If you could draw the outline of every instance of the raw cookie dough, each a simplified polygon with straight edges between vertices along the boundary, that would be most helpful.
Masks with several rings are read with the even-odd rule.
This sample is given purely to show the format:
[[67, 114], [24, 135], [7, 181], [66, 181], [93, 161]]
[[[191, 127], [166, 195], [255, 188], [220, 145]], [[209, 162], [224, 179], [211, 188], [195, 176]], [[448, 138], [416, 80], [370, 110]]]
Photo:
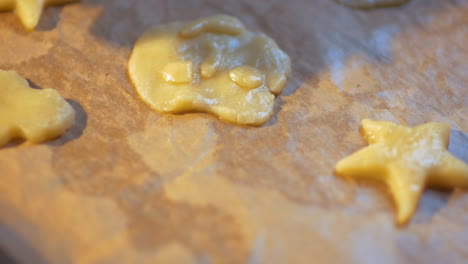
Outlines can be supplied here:
[[64, 4], [80, 0], [0, 0], [0, 11], [4, 11], [15, 10], [25, 28], [29, 30], [33, 30], [37, 25], [41, 15], [43, 7], [49, 5], [55, 5]]
[[382, 121], [378, 122], [365, 119], [362, 122], [362, 132], [370, 145], [343, 159], [336, 166], [336, 174], [348, 177], [373, 179], [385, 182], [394, 196], [397, 212], [397, 222], [402, 225], [409, 220], [416, 209], [421, 194], [425, 186], [446, 188], [459, 187], [468, 187], [468, 166], [462, 161], [451, 155], [447, 150], [450, 133], [450, 126], [439, 123], [428, 123], [412, 128], [397, 125], [391, 122]]
[[2, 146], [12, 139], [19, 138], [23, 138], [34, 143], [42, 142], [56, 137], [62, 134], [74, 124], [75, 114], [73, 109], [55, 90], [49, 89], [40, 90], [30, 88], [28, 82], [15, 72], [11, 71], [0, 71], [0, 146]]
[[410, 1], [411, 0], [335, 0], [338, 2], [344, 5], [346, 5], [355, 8], [365, 8], [363, 9], [382, 7], [396, 6], [401, 5]]
[[136, 43], [129, 62], [129, 75], [142, 99], [157, 111], [165, 113], [204, 112], [213, 113], [226, 120], [237, 124], [248, 125], [262, 125], [272, 116], [275, 95], [281, 94], [291, 71], [290, 59], [277, 45], [273, 40], [264, 34], [249, 32], [238, 19], [227, 15], [218, 15], [185, 23], [179, 22], [158, 26], [145, 32]]

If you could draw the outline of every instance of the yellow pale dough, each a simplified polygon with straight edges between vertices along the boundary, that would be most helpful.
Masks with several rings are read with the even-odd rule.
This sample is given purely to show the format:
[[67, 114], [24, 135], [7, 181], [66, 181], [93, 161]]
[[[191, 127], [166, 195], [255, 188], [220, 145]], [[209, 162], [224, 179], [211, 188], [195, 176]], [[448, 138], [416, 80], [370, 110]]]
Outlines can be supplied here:
[[54, 138], [62, 134], [74, 124], [75, 114], [73, 109], [55, 90], [49, 89], [39, 90], [30, 88], [26, 80], [13, 71], [0, 71], [0, 146], [6, 144], [9, 140], [17, 138], [24, 138], [31, 142], [36, 143]]
[[445, 188], [460, 187], [468, 187], [468, 166], [462, 161], [451, 155], [447, 150], [450, 133], [450, 126], [439, 123], [428, 123], [412, 128], [397, 125], [391, 122], [378, 122], [365, 119], [362, 123], [362, 132], [370, 145], [343, 159], [336, 166], [336, 174], [348, 177], [373, 179], [381, 181], [388, 185], [396, 203], [397, 215], [397, 222], [402, 224], [408, 221], [416, 209], [420, 197], [425, 187], [441, 187]]
[[411, 0], [335, 0], [338, 2], [345, 5], [356, 8], [372, 8], [381, 7], [396, 6], [401, 5], [410, 1]]
[[289, 57], [282, 51], [272, 39], [264, 34], [249, 32], [238, 19], [227, 15], [218, 15], [185, 23], [179, 22], [158, 26], [145, 32], [136, 43], [129, 62], [129, 75], [141, 98], [157, 111], [165, 113], [204, 112], [213, 113], [226, 120], [237, 124], [252, 125], [262, 125], [272, 116], [275, 95], [281, 93], [289, 76], [291, 69]]
[[15, 10], [17, 14], [25, 28], [29, 30], [33, 30], [37, 25], [39, 20], [42, 13], [43, 6], [51, 5], [55, 5], [64, 4], [72, 2], [79, 1], [80, 0], [0, 0], [0, 11], [6, 11]]

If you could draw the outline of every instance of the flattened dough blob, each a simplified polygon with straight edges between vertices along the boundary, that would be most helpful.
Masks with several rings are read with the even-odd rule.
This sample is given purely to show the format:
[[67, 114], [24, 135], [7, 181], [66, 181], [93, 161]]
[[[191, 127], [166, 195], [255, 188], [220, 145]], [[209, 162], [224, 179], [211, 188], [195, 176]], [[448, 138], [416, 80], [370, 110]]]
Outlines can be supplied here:
[[74, 124], [75, 114], [73, 109], [55, 90], [49, 89], [38, 90], [30, 88], [28, 82], [15, 72], [11, 71], [4, 71], [0, 70], [0, 146], [2, 146], [12, 139], [19, 138], [24, 138], [33, 143], [37, 143], [52, 139], [62, 134]]
[[416, 209], [420, 197], [425, 187], [438, 187], [447, 188], [460, 187], [464, 188], [468, 187], [468, 165], [450, 154], [447, 150], [449, 142], [450, 126], [439, 123], [428, 123], [411, 128], [384, 121], [375, 121], [364, 119], [362, 123], [362, 131], [369, 145], [338, 162], [335, 170], [338, 175], [355, 178], [368, 178], [384, 182], [389, 188], [394, 198], [397, 211], [397, 222], [402, 225], [409, 220]]
[[356, 8], [365, 8], [363, 9], [382, 7], [396, 6], [401, 5], [410, 1], [411, 0], [335, 0], [338, 2], [345, 5]]
[[271, 38], [263, 34], [248, 31], [237, 18], [224, 15], [218, 15], [185, 23], [179, 22], [158, 26], [145, 32], [136, 43], [129, 62], [129, 75], [141, 98], [155, 110], [165, 113], [206, 112], [212, 113], [230, 122], [243, 125], [262, 125], [272, 116], [275, 95], [281, 93], [291, 72], [290, 59]]
[[32, 30], [36, 27], [38, 23], [43, 10], [44, 6], [51, 5], [58, 5], [73, 2], [80, 0], [0, 0], [0, 11], [6, 11], [15, 10], [22, 23], [27, 30]]

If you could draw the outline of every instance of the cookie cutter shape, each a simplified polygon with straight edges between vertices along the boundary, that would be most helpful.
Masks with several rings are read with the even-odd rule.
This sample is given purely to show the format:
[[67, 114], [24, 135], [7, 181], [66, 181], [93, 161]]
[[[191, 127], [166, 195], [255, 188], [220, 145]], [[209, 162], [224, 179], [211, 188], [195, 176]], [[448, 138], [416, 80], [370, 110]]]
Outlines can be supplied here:
[[0, 11], [7, 11], [14, 10], [17, 14], [25, 28], [29, 30], [33, 30], [37, 26], [44, 7], [50, 5], [60, 5], [78, 1], [80, 0], [0, 0]]
[[372, 121], [365, 118], [362, 122], [362, 131], [370, 146], [360, 150], [338, 162], [335, 169], [336, 174], [347, 177], [371, 179], [381, 181], [388, 185], [393, 196], [396, 206], [398, 224], [404, 224], [410, 219], [416, 209], [421, 195], [425, 187], [440, 187], [444, 188], [463, 187], [468, 187], [468, 165], [450, 154], [447, 149], [450, 135], [450, 126], [439, 123], [428, 123], [412, 128], [397, 125], [391, 122], [381, 121]]
[[73, 109], [54, 89], [46, 89], [40, 90], [30, 88], [28, 82], [15, 72], [11, 71], [0, 71], [0, 146], [3, 146], [11, 140], [17, 138], [23, 138], [33, 143], [37, 143], [52, 139], [60, 135], [73, 126], [75, 118], [75, 114]]

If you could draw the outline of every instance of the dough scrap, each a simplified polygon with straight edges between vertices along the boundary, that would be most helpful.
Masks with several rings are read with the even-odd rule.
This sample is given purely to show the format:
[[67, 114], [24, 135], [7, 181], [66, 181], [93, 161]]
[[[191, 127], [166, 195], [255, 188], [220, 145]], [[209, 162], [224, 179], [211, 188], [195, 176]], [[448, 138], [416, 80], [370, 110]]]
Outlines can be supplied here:
[[344, 5], [355, 8], [361, 8], [365, 9], [383, 7], [397, 6], [408, 2], [411, 0], [335, 0], [338, 2]]
[[80, 0], [0, 0], [0, 11], [6, 11], [15, 10], [22, 23], [27, 30], [32, 30], [36, 27], [38, 23], [44, 7], [50, 5], [57, 5], [69, 3], [78, 1]]
[[230, 122], [243, 125], [262, 125], [272, 116], [275, 96], [281, 93], [291, 72], [290, 59], [277, 45], [273, 40], [264, 34], [249, 32], [237, 18], [225, 15], [218, 15], [199, 19], [187, 23], [179, 22], [158, 26], [145, 32], [136, 43], [129, 61], [129, 75], [140, 97], [155, 110], [165, 113], [206, 112], [212, 113]]
[[60, 135], [73, 126], [75, 118], [75, 114], [73, 108], [55, 90], [49, 89], [38, 90], [30, 88], [28, 82], [14, 71], [4, 71], [0, 70], [0, 146], [4, 145], [12, 139], [19, 138], [23, 138], [33, 143], [37, 143], [52, 139]]
[[420, 197], [425, 186], [446, 188], [461, 187], [468, 187], [468, 165], [451, 155], [447, 150], [450, 133], [450, 126], [439, 123], [428, 123], [412, 128], [397, 125], [391, 122], [364, 120], [362, 122], [362, 132], [370, 145], [339, 161], [335, 167], [336, 174], [347, 177], [372, 179], [382, 181], [388, 185], [396, 203], [397, 215], [397, 223], [402, 224], [407, 222], [415, 212]]

